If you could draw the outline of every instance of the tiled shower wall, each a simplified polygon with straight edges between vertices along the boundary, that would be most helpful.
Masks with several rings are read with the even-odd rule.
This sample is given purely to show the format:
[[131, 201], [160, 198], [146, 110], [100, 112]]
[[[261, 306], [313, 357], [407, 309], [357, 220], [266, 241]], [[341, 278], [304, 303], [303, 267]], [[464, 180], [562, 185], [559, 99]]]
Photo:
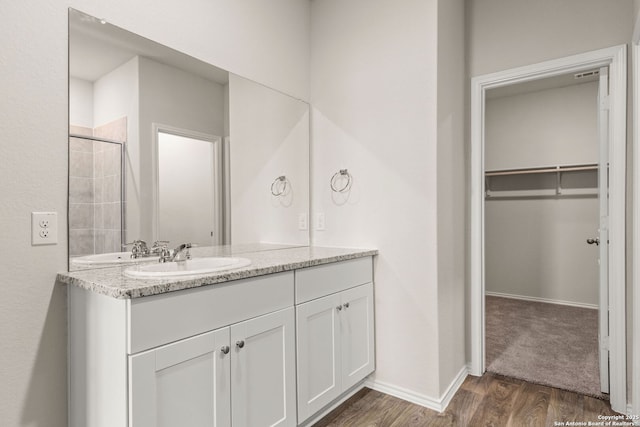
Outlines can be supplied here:
[[[70, 138], [69, 215], [69, 256], [78, 256], [121, 251], [121, 238], [123, 226], [122, 217], [122, 182], [121, 159], [122, 146], [118, 144], [96, 141], [79, 138]], [[71, 126], [69, 131], [73, 134], [92, 136], [118, 141], [126, 142], [126, 118], [122, 118], [94, 129]]]

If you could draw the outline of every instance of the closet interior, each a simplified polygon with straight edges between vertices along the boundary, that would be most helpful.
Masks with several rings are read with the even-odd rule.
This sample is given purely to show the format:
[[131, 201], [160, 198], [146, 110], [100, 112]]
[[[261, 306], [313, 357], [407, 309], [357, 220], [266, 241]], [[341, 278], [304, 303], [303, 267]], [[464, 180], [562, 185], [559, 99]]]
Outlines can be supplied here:
[[588, 244], [587, 239], [597, 237], [599, 218], [598, 183], [599, 177], [598, 98], [599, 79], [597, 70], [584, 76], [564, 75], [489, 90], [486, 97], [485, 114], [485, 220], [486, 363], [487, 371], [601, 397], [598, 360], [598, 313], [599, 271], [597, 246]]

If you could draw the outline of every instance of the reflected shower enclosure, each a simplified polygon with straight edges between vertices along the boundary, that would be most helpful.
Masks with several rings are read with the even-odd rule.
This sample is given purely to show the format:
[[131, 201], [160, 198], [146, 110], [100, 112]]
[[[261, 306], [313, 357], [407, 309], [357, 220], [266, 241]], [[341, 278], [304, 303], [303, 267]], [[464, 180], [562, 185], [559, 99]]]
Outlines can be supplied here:
[[122, 251], [124, 243], [124, 176], [123, 172], [124, 150], [126, 139], [126, 119], [124, 118], [94, 129], [77, 126], [70, 126], [69, 143], [69, 253], [71, 257]]

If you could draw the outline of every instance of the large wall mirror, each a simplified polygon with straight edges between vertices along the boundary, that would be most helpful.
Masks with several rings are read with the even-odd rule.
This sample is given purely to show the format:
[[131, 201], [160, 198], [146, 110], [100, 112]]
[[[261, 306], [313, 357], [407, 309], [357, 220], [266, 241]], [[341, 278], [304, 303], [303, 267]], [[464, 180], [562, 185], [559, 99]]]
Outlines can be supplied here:
[[70, 269], [107, 267], [113, 254], [130, 250], [128, 243], [142, 239], [150, 245], [156, 241], [169, 241], [169, 248], [184, 243], [232, 248], [235, 253], [309, 244], [309, 232], [306, 226], [309, 210], [309, 104], [75, 10], [69, 9], [69, 243]]

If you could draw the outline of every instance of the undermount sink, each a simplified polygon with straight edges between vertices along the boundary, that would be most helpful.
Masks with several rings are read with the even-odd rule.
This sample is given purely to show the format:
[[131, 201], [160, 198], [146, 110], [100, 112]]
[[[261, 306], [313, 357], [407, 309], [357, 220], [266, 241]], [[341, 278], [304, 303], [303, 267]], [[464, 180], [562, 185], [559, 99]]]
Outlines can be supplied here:
[[134, 278], [157, 278], [174, 277], [209, 274], [243, 267], [250, 265], [251, 261], [245, 258], [221, 257], [203, 257], [177, 262], [170, 262], [140, 265], [126, 269], [124, 273], [126, 276]]
[[158, 261], [159, 256], [132, 258], [131, 256], [131, 252], [116, 252], [112, 253], [108, 253], [91, 255], [74, 258], [71, 261], [72, 264], [84, 266], [97, 265], [119, 265], [137, 263], [149, 261]]

